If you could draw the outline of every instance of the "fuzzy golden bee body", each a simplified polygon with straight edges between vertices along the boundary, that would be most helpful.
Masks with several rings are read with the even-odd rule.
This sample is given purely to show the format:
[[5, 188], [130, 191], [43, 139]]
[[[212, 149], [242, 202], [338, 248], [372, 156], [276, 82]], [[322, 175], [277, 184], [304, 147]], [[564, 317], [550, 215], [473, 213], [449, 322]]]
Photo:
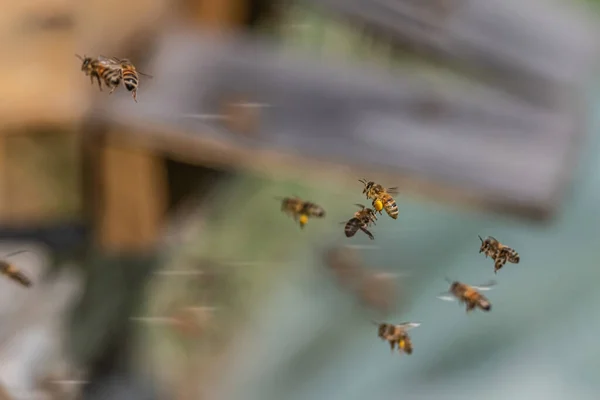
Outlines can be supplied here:
[[412, 341], [407, 332], [410, 329], [420, 326], [420, 323], [408, 322], [395, 325], [386, 323], [380, 323], [372, 322], [378, 326], [378, 337], [389, 342], [392, 353], [397, 346], [400, 354], [404, 353], [410, 355], [413, 351]]
[[76, 55], [82, 62], [81, 70], [88, 76], [89, 75], [92, 85], [96, 77], [100, 91], [102, 91], [102, 82], [109, 88], [111, 94], [118, 87], [122, 79], [122, 73], [119, 64], [114, 60], [109, 59], [102, 56], [95, 58], [84, 56]]
[[396, 203], [391, 194], [397, 194], [397, 188], [395, 187], [386, 189], [386, 188], [372, 181], [367, 182], [365, 179], [361, 179], [360, 182], [364, 184], [363, 194], [365, 194], [367, 199], [372, 199], [372, 204], [374, 209], [381, 214], [383, 209], [392, 219], [398, 219], [398, 208]]
[[147, 77], [152, 78], [152, 76], [143, 73], [138, 71], [132, 62], [127, 59], [117, 59], [113, 59], [118, 62], [121, 68], [122, 74], [122, 80], [123, 84], [128, 91], [132, 93], [132, 97], [136, 103], [137, 101], [137, 92], [139, 84], [139, 75], [143, 75]]
[[314, 203], [303, 200], [297, 197], [286, 197], [282, 198], [275, 198], [281, 201], [281, 211], [290, 216], [296, 221], [299, 222], [301, 229], [305, 226], [309, 218], [323, 218], [325, 215], [325, 210], [320, 206]]
[[346, 222], [344, 230], [346, 237], [351, 237], [355, 235], [358, 230], [363, 231], [372, 241], [374, 237], [368, 228], [372, 223], [374, 225], [377, 219], [375, 211], [373, 209], [367, 208], [361, 204], [357, 204], [355, 205], [361, 208], [361, 209], [355, 213], [353, 217]]
[[513, 249], [503, 244], [493, 237], [489, 236], [483, 239], [480, 235], [479, 238], [482, 244], [478, 253], [484, 253], [486, 257], [490, 257], [494, 262], [494, 272], [496, 273], [508, 262], [515, 264], [520, 263], [520, 255]]
[[490, 290], [495, 283], [494, 280], [486, 284], [478, 286], [472, 286], [456, 281], [452, 281], [448, 293], [454, 297], [443, 296], [439, 296], [440, 299], [445, 300], [458, 300], [460, 304], [466, 304], [466, 313], [473, 311], [476, 307], [486, 312], [490, 311], [492, 306], [488, 298], [479, 292], [483, 290]]

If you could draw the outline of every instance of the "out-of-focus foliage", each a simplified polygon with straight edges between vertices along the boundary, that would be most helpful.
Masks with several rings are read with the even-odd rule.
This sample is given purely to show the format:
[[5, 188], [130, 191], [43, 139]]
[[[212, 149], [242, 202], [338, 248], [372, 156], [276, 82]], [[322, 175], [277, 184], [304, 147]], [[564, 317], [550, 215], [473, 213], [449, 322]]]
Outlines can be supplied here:
[[[252, 321], [252, 316], [269, 297], [281, 278], [290, 272], [289, 257], [310, 257], [310, 244], [317, 244], [325, 237], [343, 236], [343, 226], [336, 222], [349, 218], [354, 210], [346, 205], [340, 208], [339, 201], [344, 197], [334, 183], [326, 187], [311, 187], [309, 183], [273, 182], [248, 175], [240, 175], [234, 181], [219, 189], [216, 195], [206, 200], [200, 214], [188, 217], [180, 228], [186, 234], [183, 243], [175, 244], [169, 251], [169, 259], [147, 287], [145, 304], [140, 311], [139, 317], [185, 317], [187, 307], [215, 307], [214, 311], [204, 315], [192, 312], [187, 314], [200, 328], [174, 323], [135, 322], [139, 325], [139, 356], [144, 369], [160, 376], [169, 387], [194, 387], [206, 385], [215, 379], [214, 374], [224, 356], [228, 360], [231, 340]], [[294, 195], [316, 202], [327, 210], [326, 220], [311, 220], [303, 230], [290, 218], [282, 213], [276, 197]], [[193, 271], [185, 276], [176, 274], [180, 270]]]

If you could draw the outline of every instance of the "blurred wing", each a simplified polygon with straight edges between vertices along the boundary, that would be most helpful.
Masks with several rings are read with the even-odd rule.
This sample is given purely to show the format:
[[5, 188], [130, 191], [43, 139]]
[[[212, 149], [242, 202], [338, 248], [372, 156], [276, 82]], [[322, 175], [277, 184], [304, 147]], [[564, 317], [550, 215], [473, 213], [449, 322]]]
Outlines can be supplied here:
[[137, 71], [138, 74], [146, 77], [151, 79], [152, 77], [153, 79], [153, 76], [139, 71]]
[[109, 66], [115, 66], [115, 67], [120, 65], [120, 60], [116, 58], [109, 58], [105, 56], [100, 55], [99, 57], [98, 55], [98, 61], [104, 65]]
[[438, 296], [436, 297], [439, 299], [444, 301], [448, 301], [450, 302], [458, 300], [453, 296], [447, 293], [445, 293]]
[[393, 195], [400, 193], [398, 192], [398, 188], [396, 187], [391, 187], [393, 188], [389, 188], [386, 190], [388, 194]]
[[402, 323], [395, 326], [397, 327], [407, 331], [408, 330], [418, 327], [422, 324], [414, 322], [413, 322], [406, 322]]
[[492, 289], [494, 285], [496, 285], [497, 282], [492, 280], [485, 284], [480, 285], [476, 286], [471, 286], [475, 289], [481, 291], [487, 291]]

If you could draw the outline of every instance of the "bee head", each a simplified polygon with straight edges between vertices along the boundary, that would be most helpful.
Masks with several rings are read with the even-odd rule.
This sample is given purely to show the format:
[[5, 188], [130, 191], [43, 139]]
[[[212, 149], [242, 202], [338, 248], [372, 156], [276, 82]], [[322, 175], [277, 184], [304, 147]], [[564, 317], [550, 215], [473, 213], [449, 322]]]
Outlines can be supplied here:
[[367, 193], [372, 187], [374, 184], [374, 182], [372, 181], [367, 182], [366, 179], [361, 179], [360, 182], [364, 184], [363, 194]]
[[380, 338], [384, 338], [387, 329], [387, 325], [383, 323], [382, 323], [378, 325], [378, 335]]
[[481, 236], [478, 235], [479, 238], [481, 242], [481, 244], [480, 248], [479, 253], [482, 253], [487, 248], [488, 244], [487, 238], [485, 241]]
[[459, 282], [455, 281], [453, 283], [452, 281], [450, 288], [450, 292], [454, 292], [458, 289], [459, 285]]

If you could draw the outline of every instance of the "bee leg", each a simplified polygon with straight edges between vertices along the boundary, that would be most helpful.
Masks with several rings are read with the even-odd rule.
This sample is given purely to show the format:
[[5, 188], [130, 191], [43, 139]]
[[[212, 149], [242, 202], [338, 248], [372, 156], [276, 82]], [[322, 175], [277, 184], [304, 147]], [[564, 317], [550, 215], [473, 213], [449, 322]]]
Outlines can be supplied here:
[[109, 93], [109, 95], [113, 93], [118, 87], [119, 86], [113, 86]]
[[374, 236], [365, 228], [363, 227], [359, 228], [372, 240], [374, 240]]
[[135, 90], [133, 91], [132, 92], [132, 97], [136, 103], [138, 102], [137, 99], [137, 91]]
[[495, 268], [494, 272], [497, 273], [497, 271], [501, 269], [504, 265], [506, 263], [506, 259], [504, 258], [497, 258], [495, 261]]

